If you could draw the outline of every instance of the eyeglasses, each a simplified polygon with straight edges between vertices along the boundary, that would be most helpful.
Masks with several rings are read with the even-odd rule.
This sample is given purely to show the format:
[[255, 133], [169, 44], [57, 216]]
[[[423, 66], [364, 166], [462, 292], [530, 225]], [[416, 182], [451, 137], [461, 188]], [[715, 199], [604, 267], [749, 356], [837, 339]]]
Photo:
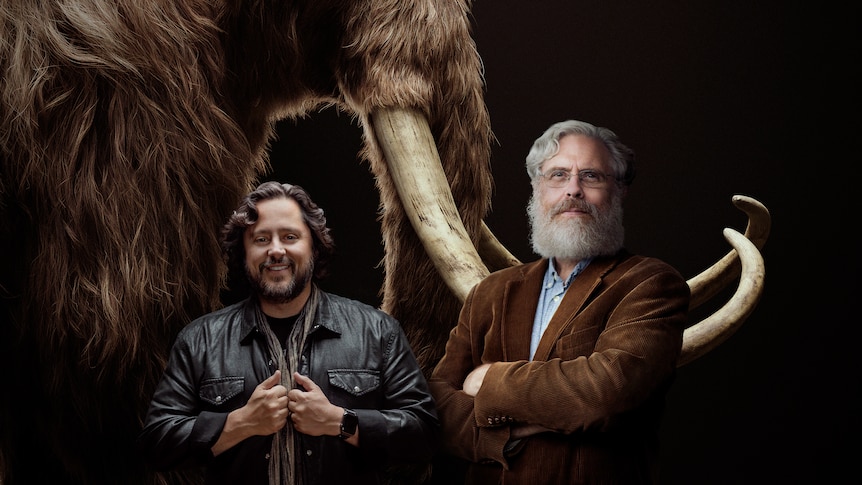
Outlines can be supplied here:
[[539, 174], [550, 188], [561, 188], [567, 185], [571, 179], [573, 175], [577, 176], [579, 184], [588, 188], [598, 188], [606, 186], [610, 178], [612, 179], [615, 175], [600, 172], [595, 170], [588, 169], [580, 170], [575, 174], [567, 170], [556, 169], [548, 172]]

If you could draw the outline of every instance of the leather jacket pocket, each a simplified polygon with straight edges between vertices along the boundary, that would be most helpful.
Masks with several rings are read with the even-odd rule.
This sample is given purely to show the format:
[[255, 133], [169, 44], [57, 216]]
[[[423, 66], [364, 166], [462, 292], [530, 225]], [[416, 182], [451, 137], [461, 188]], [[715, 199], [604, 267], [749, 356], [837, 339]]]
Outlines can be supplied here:
[[199, 393], [200, 399], [206, 403], [213, 406], [221, 406], [235, 396], [243, 392], [244, 386], [244, 377], [223, 377], [221, 378], [212, 378], [203, 380]]
[[330, 385], [343, 390], [355, 396], [362, 396], [377, 389], [380, 385], [380, 375], [379, 371], [363, 369], [331, 369], [327, 371]]

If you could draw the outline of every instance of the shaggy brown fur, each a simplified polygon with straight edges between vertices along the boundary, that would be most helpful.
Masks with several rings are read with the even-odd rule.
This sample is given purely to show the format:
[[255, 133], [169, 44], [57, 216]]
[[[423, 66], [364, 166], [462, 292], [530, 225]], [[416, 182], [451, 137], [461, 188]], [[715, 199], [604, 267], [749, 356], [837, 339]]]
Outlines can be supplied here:
[[455, 199], [473, 237], [488, 209], [491, 187], [488, 161], [491, 132], [483, 99], [480, 62], [468, 29], [469, 0], [367, 1], [205, 0], [20, 0], [0, 3], [0, 222], [5, 252], [1, 269], [2, 311], [0, 318], [0, 358], [8, 377], [0, 404], [0, 481], [4, 483], [181, 483], [196, 478], [150, 472], [132, 446], [174, 334], [194, 317], [218, 307], [225, 274], [216, 240], [217, 230], [241, 196], [267, 168], [266, 152], [275, 120], [299, 116], [327, 104], [354, 114], [364, 131], [365, 151], [380, 190], [385, 261], [383, 309], [401, 320], [426, 373], [441, 356], [446, 337], [460, 305], [442, 283], [405, 218], [370, 128], [369, 117], [376, 107], [407, 106], [421, 108], [429, 118]]

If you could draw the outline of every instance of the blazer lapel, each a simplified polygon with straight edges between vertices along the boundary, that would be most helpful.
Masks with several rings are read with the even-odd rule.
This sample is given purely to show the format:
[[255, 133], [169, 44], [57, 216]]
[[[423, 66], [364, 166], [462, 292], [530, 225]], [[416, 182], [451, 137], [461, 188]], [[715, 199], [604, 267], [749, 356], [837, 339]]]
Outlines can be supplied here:
[[[541, 339], [534, 356], [534, 360], [547, 360], [550, 356], [556, 343], [564, 331], [571, 332], [570, 327], [575, 324], [575, 319], [583, 308], [586, 302], [600, 284], [605, 274], [617, 264], [618, 258], [597, 258], [590, 263], [581, 274], [575, 277], [571, 285], [566, 292], [560, 305], [551, 319], [548, 326]], [[592, 322], [577, 322], [578, 325], [590, 325]]]
[[524, 265], [520, 279], [513, 279], [506, 284], [503, 300], [505, 306], [502, 310], [501, 329], [503, 356], [504, 361], [528, 360], [532, 329], [541, 286], [548, 262], [546, 258]]

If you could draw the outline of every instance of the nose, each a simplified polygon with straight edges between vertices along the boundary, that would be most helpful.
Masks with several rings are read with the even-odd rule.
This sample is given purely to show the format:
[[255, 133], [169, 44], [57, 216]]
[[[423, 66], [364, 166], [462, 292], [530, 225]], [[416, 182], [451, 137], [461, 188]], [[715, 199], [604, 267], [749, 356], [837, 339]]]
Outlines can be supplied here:
[[578, 176], [576, 173], [573, 173], [565, 187], [566, 191], [566, 196], [574, 198], [583, 198], [583, 189]]
[[274, 240], [271, 246], [267, 252], [268, 256], [273, 258], [278, 259], [285, 255], [286, 253], [285, 247], [277, 240]]

